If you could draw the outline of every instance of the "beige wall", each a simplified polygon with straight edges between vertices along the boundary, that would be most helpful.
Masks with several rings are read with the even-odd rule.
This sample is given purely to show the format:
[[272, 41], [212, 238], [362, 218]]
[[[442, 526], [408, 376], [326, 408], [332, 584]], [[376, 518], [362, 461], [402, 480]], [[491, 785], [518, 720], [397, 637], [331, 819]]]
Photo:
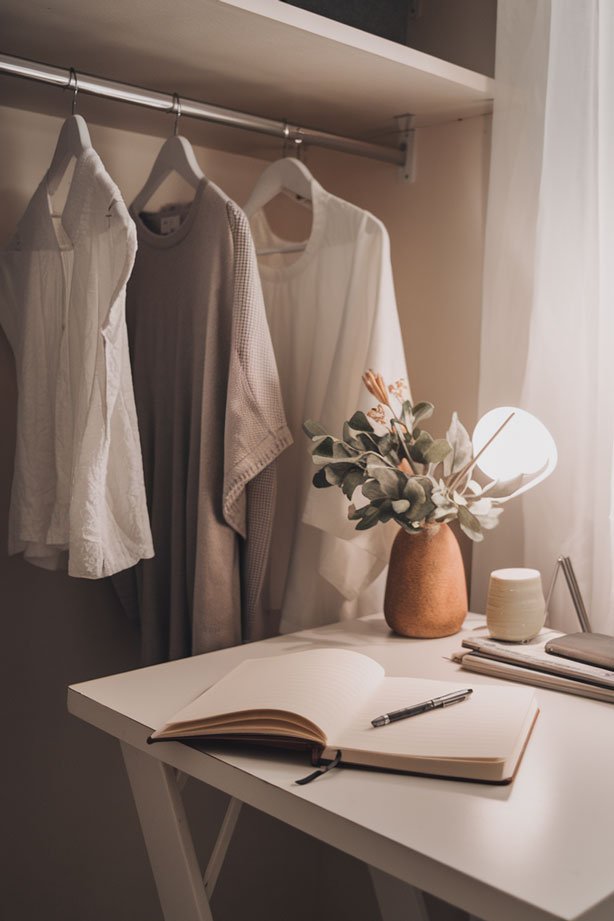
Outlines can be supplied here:
[[[9, 794], [3, 815], [4, 871], [2, 910], [11, 921], [85, 921], [157, 921], [160, 913], [118, 750], [110, 739], [65, 714], [66, 684], [138, 666], [138, 636], [121, 613], [108, 583], [83, 581], [36, 569], [0, 550], [0, 575], [3, 634], [2, 698], [4, 746], [11, 756], [2, 758], [2, 789]], [[481, 118], [420, 130], [417, 148], [417, 182], [404, 184], [393, 167], [329, 152], [307, 151], [307, 163], [325, 188], [375, 212], [389, 228], [398, 301], [414, 396], [437, 403], [433, 432], [443, 432], [454, 407], [471, 427], [476, 412], [480, 311], [480, 287], [488, 120]], [[335, 918], [372, 921], [378, 914], [364, 870], [356, 862], [249, 809], [243, 817], [215, 896], [216, 921], [246, 918], [288, 919], [296, 921], [313, 917], [313, 892]], [[5, 243], [49, 163], [61, 121], [55, 117], [0, 106], [0, 242]], [[141, 186], [159, 146], [159, 138], [91, 124], [92, 141], [128, 202]], [[0, 332], [0, 547], [6, 547], [6, 527], [14, 445], [16, 392], [12, 355]], [[206, 173], [241, 204], [265, 163], [251, 157], [197, 148], [197, 156]], [[198, 819], [194, 828], [203, 854], [207, 854], [224, 805], [223, 796], [188, 785], [187, 795]], [[240, 888], [233, 883], [239, 872], [246, 874]]]

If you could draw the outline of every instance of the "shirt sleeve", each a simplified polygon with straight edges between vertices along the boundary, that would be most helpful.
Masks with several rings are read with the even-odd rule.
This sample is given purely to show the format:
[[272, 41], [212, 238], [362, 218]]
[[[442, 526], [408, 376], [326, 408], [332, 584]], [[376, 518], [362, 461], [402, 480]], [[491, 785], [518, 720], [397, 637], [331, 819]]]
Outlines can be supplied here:
[[228, 211], [233, 240], [233, 323], [225, 422], [224, 455], [223, 510], [226, 522], [246, 541], [242, 558], [241, 582], [243, 633], [245, 638], [252, 639], [256, 628], [253, 623], [267, 563], [274, 513], [276, 481], [274, 461], [293, 441], [286, 422], [275, 359], [266, 314], [251, 231], [245, 215], [235, 204], [229, 202]]
[[[136, 250], [136, 232], [128, 211], [105, 173], [99, 170], [96, 188], [96, 232], [91, 241], [97, 257], [90, 270], [96, 282], [96, 298], [87, 306], [91, 311], [91, 328], [100, 330], [93, 343], [95, 350], [94, 380], [79, 442], [71, 489], [69, 575], [90, 578], [106, 577], [134, 566], [139, 560], [153, 557], [152, 539], [146, 499], [141, 452], [133, 391], [125, 315], [126, 284], [134, 262]], [[92, 347], [85, 337], [83, 347]]]
[[[366, 212], [357, 242], [351, 282], [327, 395], [326, 417], [320, 420], [326, 429], [339, 437], [344, 423], [358, 410], [368, 411], [376, 402], [361, 382], [362, 374], [370, 368], [381, 373], [388, 384], [408, 377], [394, 289], [388, 234], [383, 224]], [[339, 488], [310, 489], [303, 514], [303, 522], [323, 531], [318, 572], [348, 600], [354, 599], [375, 580], [388, 563], [390, 548], [397, 529], [393, 523], [379, 524], [367, 531], [356, 531], [354, 523], [347, 518], [349, 502]]]

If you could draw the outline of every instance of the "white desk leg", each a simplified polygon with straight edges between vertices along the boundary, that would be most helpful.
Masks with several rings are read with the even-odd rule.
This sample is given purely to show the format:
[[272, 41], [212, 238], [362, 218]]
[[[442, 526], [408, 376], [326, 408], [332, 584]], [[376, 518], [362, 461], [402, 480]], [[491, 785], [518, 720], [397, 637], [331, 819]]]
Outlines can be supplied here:
[[226, 856], [228, 848], [232, 839], [241, 810], [242, 804], [237, 798], [231, 797], [215, 844], [208, 864], [204, 874], [204, 885], [207, 896], [211, 898]]
[[174, 769], [125, 743], [120, 742], [165, 921], [213, 921], [209, 903], [206, 895]]
[[370, 874], [380, 911], [382, 921], [430, 921], [423, 896], [421, 891], [409, 884], [395, 878], [376, 868], [369, 867]]

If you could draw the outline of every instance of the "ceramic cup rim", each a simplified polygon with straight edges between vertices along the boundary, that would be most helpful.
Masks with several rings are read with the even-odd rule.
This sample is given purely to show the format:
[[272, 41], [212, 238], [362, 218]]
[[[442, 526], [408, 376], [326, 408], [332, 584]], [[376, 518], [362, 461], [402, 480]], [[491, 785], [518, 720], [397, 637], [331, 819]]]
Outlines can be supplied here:
[[500, 584], [512, 584], [517, 582], [524, 583], [538, 581], [541, 583], [541, 574], [539, 570], [533, 568], [511, 567], [503, 568], [491, 571], [490, 579]]

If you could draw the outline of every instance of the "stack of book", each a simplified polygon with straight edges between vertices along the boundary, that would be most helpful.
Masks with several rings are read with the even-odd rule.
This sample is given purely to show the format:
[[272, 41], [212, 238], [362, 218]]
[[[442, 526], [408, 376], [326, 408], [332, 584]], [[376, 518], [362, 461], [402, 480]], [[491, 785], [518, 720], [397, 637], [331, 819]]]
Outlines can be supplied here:
[[516, 644], [497, 640], [487, 636], [479, 635], [467, 637], [462, 643], [463, 648], [453, 655], [454, 660], [461, 663], [463, 668], [488, 675], [614, 703], [614, 671], [548, 653], [545, 649], [546, 643], [565, 635], [559, 632], [544, 628], [532, 641]]

